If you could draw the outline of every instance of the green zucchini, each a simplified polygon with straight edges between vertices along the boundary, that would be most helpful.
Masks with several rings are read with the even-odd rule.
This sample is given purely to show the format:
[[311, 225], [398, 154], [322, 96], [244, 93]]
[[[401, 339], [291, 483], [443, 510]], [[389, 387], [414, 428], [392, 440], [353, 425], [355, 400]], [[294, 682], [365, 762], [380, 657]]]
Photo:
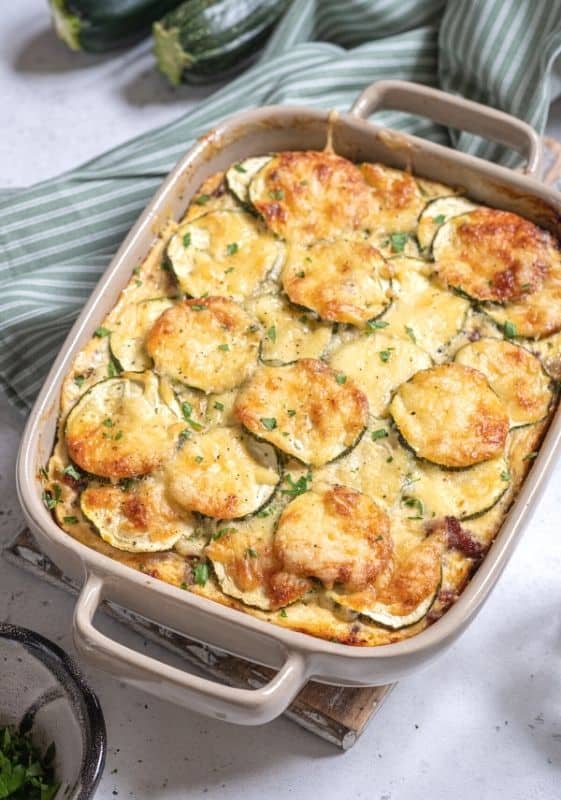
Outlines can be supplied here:
[[160, 70], [174, 86], [184, 82], [201, 82], [214, 79], [243, 66], [258, 50], [287, 6], [287, 0], [187, 0], [153, 25], [154, 41], [154, 53]]
[[171, 10], [177, 5], [177, 0], [49, 0], [54, 26], [57, 34], [71, 49], [92, 52], [104, 52], [130, 44], [148, 34], [152, 23]]

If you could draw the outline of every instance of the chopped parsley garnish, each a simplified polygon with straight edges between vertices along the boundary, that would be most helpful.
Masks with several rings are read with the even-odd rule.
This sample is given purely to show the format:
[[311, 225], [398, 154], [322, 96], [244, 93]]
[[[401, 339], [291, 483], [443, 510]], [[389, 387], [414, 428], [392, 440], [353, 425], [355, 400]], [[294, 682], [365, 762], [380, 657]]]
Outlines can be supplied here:
[[275, 429], [277, 426], [277, 422], [275, 418], [261, 418], [260, 421], [264, 428], [265, 428], [270, 431]]
[[59, 790], [59, 785], [56, 781], [53, 766], [55, 751], [54, 744], [49, 745], [43, 757], [28, 736], [7, 728], [0, 728], [0, 798], [19, 800], [52, 800]]
[[224, 404], [218, 401], [215, 401], [213, 406], [215, 410], [222, 411], [224, 410]]
[[281, 494], [292, 496], [298, 496], [308, 491], [309, 487], [308, 485], [312, 478], [311, 472], [306, 475], [302, 475], [296, 482], [289, 473], [284, 476], [284, 482], [288, 484], [288, 488], [281, 489]]
[[100, 326], [95, 330], [94, 335], [99, 338], [103, 338], [108, 336], [111, 332], [110, 330], [102, 326]]
[[193, 410], [192, 406], [188, 401], [184, 401], [181, 405], [181, 409], [183, 416], [185, 420], [189, 420]]
[[200, 586], [204, 586], [208, 580], [209, 574], [209, 570], [207, 562], [200, 562], [194, 567], [193, 574], [195, 584]]
[[241, 163], [238, 163], [234, 165], [234, 168], [237, 172], [242, 173], [246, 173], [247, 171], [242, 165]]
[[414, 497], [408, 496], [404, 496], [402, 499], [402, 503], [408, 507], [416, 509], [418, 513], [414, 516], [408, 517], [408, 519], [422, 519], [424, 512], [424, 507], [423, 502], [419, 499]]
[[245, 555], [246, 559], [248, 557], [255, 558], [258, 556], [257, 552], [252, 548], [250, 547], [245, 550]]
[[198, 464], [202, 463], [204, 459], [203, 460], [203, 456], [199, 455], [198, 455], [196, 456], [195, 457], [195, 462]]
[[191, 234], [192, 233], [188, 232], [182, 238], [183, 245], [185, 248], [189, 247], [191, 244]]
[[267, 337], [270, 341], [274, 343], [276, 341], [276, 337], [277, 333], [276, 330], [276, 326], [272, 325], [267, 331]]
[[181, 582], [179, 588], [183, 590], [187, 590], [188, 588], [188, 586], [186, 582]]
[[218, 349], [225, 352], [228, 352], [229, 350], [230, 349], [228, 344], [227, 343], [223, 343], [223, 344], [218, 345]]
[[203, 425], [188, 417], [187, 421], [191, 428], [196, 431], [200, 431], [203, 429]]
[[517, 336], [517, 330], [515, 324], [509, 321], [505, 321], [502, 328], [504, 335], [507, 339], [511, 339]]
[[374, 331], [374, 330], [386, 328], [389, 323], [383, 320], [369, 320], [366, 324], [366, 334], [368, 335]]
[[270, 191], [269, 195], [271, 199], [277, 200], [281, 200], [284, 199], [284, 191], [281, 189], [276, 189], [271, 191]]
[[65, 475], [67, 475], [76, 480], [80, 480], [82, 476], [80, 472], [71, 464], [70, 464], [64, 468], [63, 473]]
[[108, 418], [104, 419], [102, 424], [106, 427], [112, 427], [114, 426], [114, 422], [111, 418]]
[[181, 447], [182, 444], [183, 445], [186, 440], [191, 436], [191, 432], [189, 429], [185, 428], [180, 433], [178, 437], [178, 441]]
[[287, 618], [287, 616], [288, 616], [286, 611], [284, 608], [279, 611], [279, 616], [282, 618]]
[[107, 368], [107, 373], [108, 377], [112, 378], [118, 376], [120, 371], [115, 361], [111, 358], [108, 363]]
[[388, 437], [389, 435], [388, 431], [385, 429], [377, 429], [377, 430], [371, 432], [371, 439], [374, 441], [384, 438]]
[[120, 440], [123, 436], [124, 435], [122, 430], [120, 430], [115, 434], [114, 439], [116, 441]]
[[287, 411], [287, 415], [290, 417], [294, 417], [296, 414], [296, 410], [292, 409], [288, 409]]
[[131, 478], [124, 478], [119, 481], [120, 486], [123, 491], [128, 492], [135, 482], [135, 479]]
[[171, 267], [169, 262], [166, 257], [160, 264], [160, 267], [162, 271], [166, 271], [167, 272], [171, 271]]
[[390, 235], [391, 248], [393, 253], [401, 253], [404, 249], [408, 239], [408, 233], [394, 233]]
[[239, 246], [237, 242], [232, 242], [234, 243], [229, 243], [226, 248], [227, 255], [231, 256], [235, 254], [239, 251]]
[[440, 214], [435, 217], [432, 220], [434, 224], [439, 225], [443, 224], [444, 223], [446, 218], [444, 214]]
[[412, 328], [406, 325], [404, 327], [407, 334], [413, 343], [417, 343], [416, 337], [414, 332]]
[[61, 488], [59, 484], [53, 484], [53, 490], [47, 490], [43, 491], [42, 496], [42, 500], [45, 506], [49, 510], [53, 510], [57, 506], [61, 499]]
[[525, 461], [527, 460], [531, 460], [535, 459], [538, 455], [538, 451], [531, 451], [526, 456], [525, 455], [523, 460]]
[[337, 373], [336, 378], [335, 377], [337, 384], [342, 385], [346, 383], [347, 377], [347, 376], [341, 373]]
[[500, 476], [502, 481], [503, 481], [507, 482], [511, 480], [511, 475], [510, 471], [503, 471]]
[[193, 304], [189, 307], [193, 310], [196, 311], [201, 311], [205, 309], [206, 307], [205, 305], [199, 304]]
[[202, 194], [195, 198], [194, 202], [198, 205], [205, 205], [210, 199], [210, 195], [204, 194]]
[[64, 523], [72, 525], [77, 524], [79, 521], [77, 517], [75, 516], [64, 516], [63, 519]]
[[299, 271], [296, 275], [297, 277], [303, 279], [305, 276], [305, 272], [303, 271]]
[[379, 352], [379, 356], [382, 362], [387, 363], [389, 360], [391, 356], [391, 351], [395, 348], [391, 348], [391, 347], [386, 349]]
[[224, 527], [215, 531], [212, 536], [212, 540], [217, 540], [230, 533], [235, 533], [237, 528], [231, 527]]
[[229, 267], [228, 269], [224, 270], [224, 274], [226, 275], [229, 274], [235, 270], [235, 267]]
[[82, 387], [86, 379], [83, 375], [76, 375], [74, 378], [74, 382], [77, 387], [80, 388]]

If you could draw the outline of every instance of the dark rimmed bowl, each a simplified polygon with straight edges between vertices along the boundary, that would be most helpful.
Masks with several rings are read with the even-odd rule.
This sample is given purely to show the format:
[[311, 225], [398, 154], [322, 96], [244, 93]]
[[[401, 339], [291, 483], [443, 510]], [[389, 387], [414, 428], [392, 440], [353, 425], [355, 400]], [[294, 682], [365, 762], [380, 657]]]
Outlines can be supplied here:
[[54, 800], [88, 800], [93, 797], [104, 767], [106, 750], [106, 730], [103, 714], [96, 696], [87, 685], [79, 669], [66, 653], [55, 644], [31, 630], [0, 622], [0, 727], [11, 725], [24, 732], [29, 731], [34, 743], [43, 754], [52, 741], [55, 745], [54, 771], [60, 787]]

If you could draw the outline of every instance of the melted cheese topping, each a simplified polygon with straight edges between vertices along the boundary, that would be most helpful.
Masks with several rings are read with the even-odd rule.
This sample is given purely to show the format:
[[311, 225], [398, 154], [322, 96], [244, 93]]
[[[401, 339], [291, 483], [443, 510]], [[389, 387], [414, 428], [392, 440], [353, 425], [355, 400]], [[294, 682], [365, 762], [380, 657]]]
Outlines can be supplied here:
[[162, 404], [159, 396], [157, 377], [149, 373], [124, 373], [122, 377], [105, 380], [95, 385], [81, 398], [68, 415], [65, 430], [65, 439], [70, 457], [83, 471], [106, 478], [118, 479], [148, 474], [158, 468], [169, 456], [173, 447], [173, 440], [178, 428], [178, 420], [166, 406]]
[[333, 369], [351, 379], [365, 394], [368, 400], [370, 413], [378, 417], [385, 417], [393, 393], [397, 387], [417, 372], [431, 366], [431, 360], [428, 354], [411, 341], [393, 338], [378, 332], [343, 345], [333, 353], [330, 362]]
[[546, 416], [551, 402], [550, 380], [544, 371], [538, 359], [526, 350], [510, 342], [494, 339], [480, 339], [461, 348], [455, 356], [456, 362], [478, 370], [486, 376], [491, 387], [503, 402], [508, 413], [513, 426], [524, 425], [537, 422]]
[[145, 340], [148, 333], [161, 314], [169, 308], [173, 306], [173, 302], [167, 298], [155, 298], [137, 303], [132, 303], [123, 308], [120, 318], [110, 335], [110, 348], [113, 355], [122, 370], [131, 371], [142, 371], [151, 367], [151, 360], [145, 350]]
[[279, 481], [278, 469], [274, 450], [267, 445], [255, 442], [236, 428], [214, 428], [208, 432], [189, 438], [166, 466], [166, 484], [169, 497], [181, 507], [215, 518], [234, 519], [253, 513], [269, 499]]
[[347, 160], [327, 151], [296, 151], [281, 153], [272, 158], [257, 174], [249, 186], [250, 201], [272, 231], [280, 237], [300, 242], [313, 242], [321, 239], [332, 238], [369, 227], [367, 219], [373, 208], [373, 196], [359, 169]]
[[486, 208], [480, 208], [472, 212], [454, 218], [440, 228], [433, 242], [433, 254], [436, 274], [444, 285], [460, 289], [470, 296], [480, 301], [517, 302], [537, 291], [547, 282], [548, 274], [560, 259], [551, 235], [514, 213]]
[[239, 210], [228, 210], [208, 213], [181, 226], [168, 245], [167, 254], [182, 290], [195, 297], [199, 297], [205, 294], [227, 296], [239, 300], [252, 295], [258, 286], [283, 258], [283, 247], [253, 215]]
[[375, 213], [370, 214], [369, 226], [389, 232], [411, 232], [415, 229], [418, 217], [426, 201], [422, 194], [416, 181], [412, 175], [406, 172], [388, 167], [381, 164], [363, 163], [360, 167], [363, 176], [373, 191], [373, 201], [377, 207]]
[[165, 495], [163, 480], [149, 477], [134, 483], [127, 491], [121, 487], [109, 484], [91, 484], [81, 493], [80, 504], [82, 512], [94, 524], [102, 539], [118, 549], [133, 552], [151, 552], [171, 549], [181, 536], [192, 536], [194, 529], [194, 519], [188, 512], [178, 511], [170, 505]]
[[482, 373], [458, 364], [446, 364], [419, 372], [397, 390], [390, 406], [390, 412], [401, 434], [417, 455], [437, 464], [447, 467], [466, 467], [499, 455], [504, 447], [509, 427], [508, 417], [499, 398], [491, 389]]
[[284, 367], [261, 367], [239, 394], [235, 408], [235, 416], [246, 428], [257, 436], [270, 442], [284, 452], [296, 457], [306, 464], [321, 465], [331, 461], [356, 442], [367, 422], [368, 404], [365, 395], [349, 380], [344, 380], [320, 360], [305, 359]]
[[296, 576], [318, 578], [328, 589], [339, 583], [352, 591], [358, 591], [370, 583], [391, 562], [392, 546], [389, 520], [386, 514], [367, 496], [347, 487], [333, 486], [320, 491], [310, 491], [293, 500], [282, 513], [274, 540], [274, 551], [284, 570]]
[[412, 341], [434, 358], [440, 357], [445, 347], [463, 327], [470, 306], [468, 301], [436, 286], [424, 276], [426, 262], [409, 258], [396, 258], [391, 261], [395, 276], [392, 282], [392, 293], [394, 298], [391, 306], [384, 316], [384, 322], [388, 324], [385, 333]]
[[267, 294], [260, 297], [251, 306], [252, 312], [260, 322], [265, 332], [261, 345], [261, 360], [267, 363], [284, 364], [304, 358], [320, 358], [326, 349], [332, 334], [331, 326], [325, 324], [287, 302], [282, 297]]
[[339, 239], [334, 241], [318, 242], [308, 247], [294, 246], [290, 249], [281, 278], [283, 287], [292, 303], [312, 309], [324, 320], [361, 325], [378, 316], [389, 306], [391, 299], [389, 288], [390, 271], [386, 262], [377, 250], [366, 242]]
[[161, 315], [150, 331], [146, 340], [146, 348], [153, 361], [157, 372], [181, 383], [200, 389], [206, 393], [226, 391], [240, 384], [249, 376], [256, 366], [261, 332], [255, 322], [238, 304], [224, 298], [212, 297], [183, 301]]

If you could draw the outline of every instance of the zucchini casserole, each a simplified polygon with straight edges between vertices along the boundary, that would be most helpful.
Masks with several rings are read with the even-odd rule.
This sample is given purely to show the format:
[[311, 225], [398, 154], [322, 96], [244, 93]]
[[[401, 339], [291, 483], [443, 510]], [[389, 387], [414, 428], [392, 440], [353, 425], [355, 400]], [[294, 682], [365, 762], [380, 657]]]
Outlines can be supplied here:
[[57, 443], [43, 475], [43, 500], [65, 532], [86, 545], [148, 575], [281, 626], [349, 645], [383, 645], [415, 634], [439, 618], [458, 597], [490, 547], [538, 449], [556, 402], [556, 381], [561, 375], [561, 252], [553, 235], [514, 213], [481, 206], [457, 190], [378, 163], [355, 164], [330, 150], [277, 153], [248, 159], [205, 181], [179, 223], [167, 222], [147, 258], [136, 266], [116, 305], [75, 360], [62, 388]]

